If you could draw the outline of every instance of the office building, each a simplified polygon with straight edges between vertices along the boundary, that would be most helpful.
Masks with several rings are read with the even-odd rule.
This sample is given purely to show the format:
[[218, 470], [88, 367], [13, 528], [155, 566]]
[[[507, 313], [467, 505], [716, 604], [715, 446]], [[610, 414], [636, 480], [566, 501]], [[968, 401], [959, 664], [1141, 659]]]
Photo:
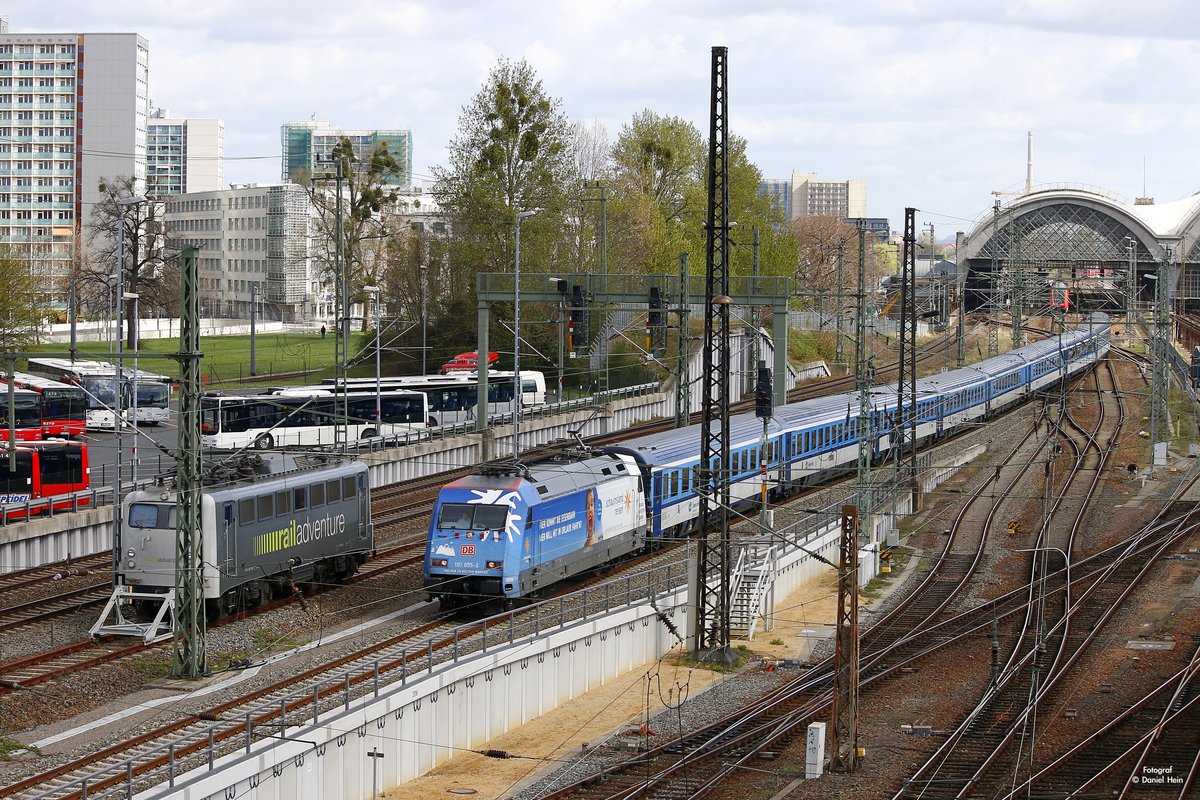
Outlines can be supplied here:
[[164, 219], [168, 234], [177, 245], [193, 245], [197, 250], [201, 312], [204, 316], [248, 319], [252, 301], [258, 301], [261, 318], [289, 321], [309, 320], [318, 316], [321, 288], [313, 272], [311, 203], [304, 188], [294, 184], [245, 184], [222, 190], [184, 194], [167, 199]]
[[793, 218], [822, 215], [835, 216], [840, 219], [866, 217], [866, 182], [860, 179], [840, 180], [821, 180], [813, 173], [793, 173], [791, 178], [792, 212]]
[[378, 143], [387, 142], [389, 152], [400, 166], [399, 174], [390, 182], [400, 186], [412, 186], [412, 143], [410, 130], [364, 130], [332, 129], [327, 122], [312, 120], [286, 123], [281, 127], [282, 163], [281, 181], [297, 180], [301, 173], [309, 174], [329, 172], [333, 169], [327, 162], [331, 160], [333, 148], [344, 138], [351, 140], [356, 157], [365, 159], [373, 152]]
[[770, 199], [772, 205], [781, 212], [785, 220], [792, 220], [791, 208], [791, 182], [786, 179], [765, 179], [760, 184], [759, 191]]
[[219, 119], [172, 118], [166, 109], [155, 109], [147, 121], [147, 167], [146, 196], [155, 198], [222, 189], [224, 183], [223, 160], [224, 141], [223, 122]]
[[813, 173], [793, 172], [790, 179], [766, 179], [760, 183], [760, 192], [771, 197], [773, 203], [784, 211], [788, 220], [811, 216], [834, 216], [840, 219], [863, 218], [867, 216], [866, 182], [860, 179], [840, 180], [821, 180]]
[[86, 239], [86, 226], [93, 204], [101, 199], [100, 179], [131, 175], [144, 181], [146, 170], [146, 141], [148, 58], [148, 41], [135, 33], [7, 33], [7, 24], [0, 22], [0, 242], [7, 244], [18, 257], [26, 258], [53, 301], [62, 302], [66, 295], [66, 282], [75, 255]]

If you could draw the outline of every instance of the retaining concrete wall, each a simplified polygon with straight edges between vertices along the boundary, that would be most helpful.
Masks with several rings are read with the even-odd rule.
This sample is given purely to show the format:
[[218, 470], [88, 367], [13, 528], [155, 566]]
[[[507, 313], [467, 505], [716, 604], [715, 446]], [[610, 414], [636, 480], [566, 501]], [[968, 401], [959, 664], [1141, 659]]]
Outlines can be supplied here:
[[[361, 800], [372, 792], [372, 765], [378, 760], [378, 789], [380, 793], [425, 773], [456, 755], [461, 748], [480, 749], [492, 738], [542, 715], [631, 669], [661, 657], [678, 644], [648, 605], [627, 608], [521, 642], [518, 646], [469, 657], [383, 688], [377, 695], [350, 702], [350, 708], [321, 718], [319, 724], [291, 727], [282, 734], [290, 739], [261, 739], [245, 749], [216, 760], [212, 772], [206, 766], [176, 778], [174, 787], [162, 786], [135, 795], [142, 800], [165, 798], [294, 798], [301, 800]], [[683, 631], [690, 627], [682, 590], [659, 599], [659, 606]], [[384, 754], [380, 759], [368, 757], [371, 750]]]

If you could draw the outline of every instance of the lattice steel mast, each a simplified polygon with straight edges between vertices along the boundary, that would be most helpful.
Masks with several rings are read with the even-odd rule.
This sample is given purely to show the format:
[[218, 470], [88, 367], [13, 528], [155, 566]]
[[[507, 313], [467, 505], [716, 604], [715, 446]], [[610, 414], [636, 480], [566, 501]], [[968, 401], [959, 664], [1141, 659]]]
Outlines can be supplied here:
[[175, 488], [177, 493], [175, 577], [175, 601], [171, 611], [174, 632], [171, 671], [175, 677], [198, 678], [206, 672], [205, 625], [202, 574], [200, 499], [201, 486], [200, 409], [201, 381], [200, 320], [198, 304], [197, 248], [186, 246], [182, 248], [180, 350], [177, 356], [180, 365], [180, 390]]
[[915, 296], [915, 263], [916, 247], [915, 218], [916, 208], [905, 208], [905, 227], [901, 273], [901, 298], [898, 366], [896, 459], [896, 479], [900, 487], [908, 487], [912, 492], [912, 510], [916, 511], [916, 497], [915, 486], [917, 405], [916, 388], [916, 354], [917, 322]]
[[[697, 594], [694, 641], [698, 651], [718, 651], [728, 655], [730, 636], [730, 545], [728, 535], [729, 482], [728, 477], [729, 447], [729, 249], [727, 120], [728, 116], [727, 72], [727, 47], [713, 46], [709, 141], [704, 347], [703, 360], [703, 395], [700, 459], [700, 483]], [[714, 588], [707, 583], [715, 575], [719, 585]]]

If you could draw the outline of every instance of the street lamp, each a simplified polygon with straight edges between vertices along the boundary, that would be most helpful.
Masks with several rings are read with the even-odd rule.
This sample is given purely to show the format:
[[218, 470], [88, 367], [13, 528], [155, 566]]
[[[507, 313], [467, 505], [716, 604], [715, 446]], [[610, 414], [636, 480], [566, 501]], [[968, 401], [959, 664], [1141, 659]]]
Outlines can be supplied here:
[[[138, 458], [137, 454], [138, 432], [138, 371], [139, 321], [138, 302], [140, 295], [136, 293], [124, 292], [121, 300], [132, 300], [134, 309], [131, 324], [131, 329], [133, 333], [133, 370], [131, 400], [131, 412], [133, 441], [131, 457], [131, 478], [135, 483], [137, 479]], [[124, 374], [123, 365], [118, 365], [119, 371]]]
[[[377, 433], [382, 433], [381, 400], [380, 343], [380, 287], [371, 285], [362, 286], [364, 292], [372, 295], [374, 306], [375, 328], [375, 344], [376, 410], [375, 417], [378, 429]], [[344, 386], [342, 390], [347, 391], [348, 387]]]
[[422, 343], [421, 348], [421, 374], [426, 376], [427, 336], [427, 310], [426, 303], [428, 266], [424, 264], [419, 266], [420, 278], [421, 324]]
[[115, 582], [121, 582], [122, 578], [120, 573], [121, 555], [124, 550], [122, 543], [121, 488], [122, 454], [121, 430], [123, 413], [122, 392], [123, 379], [121, 357], [123, 350], [123, 312], [125, 255], [124, 248], [125, 208], [147, 202], [144, 196], [134, 195], [129, 197], [120, 197], [113, 199], [117, 209], [117, 257], [114, 298], [117, 337], [116, 346], [117, 362], [114, 366], [113, 385], [114, 391], [115, 417], [114, 426], [116, 445], [116, 472], [113, 503], [113, 545]]
[[[520, 443], [519, 438], [519, 424], [523, 401], [522, 385], [519, 360], [520, 348], [519, 319], [520, 248], [520, 240], [521, 220], [539, 213], [542, 208], [536, 208], [528, 210], [517, 212], [515, 216], [515, 263], [514, 286], [514, 369], [513, 460], [514, 464], [519, 462]], [[486, 354], [481, 353], [479, 357], [484, 358]]]

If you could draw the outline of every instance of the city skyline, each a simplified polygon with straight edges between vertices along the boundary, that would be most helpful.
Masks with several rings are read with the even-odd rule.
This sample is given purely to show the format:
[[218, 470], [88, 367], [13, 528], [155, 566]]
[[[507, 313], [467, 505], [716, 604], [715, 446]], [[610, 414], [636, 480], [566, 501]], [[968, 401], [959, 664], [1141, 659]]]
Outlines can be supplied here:
[[218, 1], [196, 10], [118, 2], [101, 7], [67, 0], [51, 7], [22, 1], [5, 9], [11, 32], [138, 32], [150, 43], [150, 101], [184, 116], [225, 120], [227, 183], [277, 181], [280, 124], [314, 116], [347, 128], [412, 129], [414, 180], [428, 183], [457, 129], [458, 116], [500, 57], [527, 60], [569, 119], [603, 125], [611, 143], [634, 114], [644, 109], [682, 117], [707, 132], [710, 50], [716, 43], [729, 47], [730, 131], [749, 141], [749, 156], [767, 178], [799, 171], [867, 180], [870, 215], [901, 219], [904, 206], [915, 206], [948, 235], [989, 210], [994, 192], [1018, 192], [1025, 184], [1027, 131], [1034, 132], [1033, 182], [1094, 185], [1129, 198], [1148, 194], [1163, 203], [1194, 193], [1200, 178], [1174, 166], [1186, 156], [1198, 119], [1188, 106], [1200, 59], [1184, 35], [1200, 15], [1200, 8], [1165, 0], [1138, 5], [1072, 0], [978, 7], [931, 0], [898, 7], [882, 2], [805, 5], [753, 2], [732, 13], [708, 4], [533, 2], [521, 16], [490, 4], [345, 4], [324, 24], [314, 25], [327, 6], [267, 2], [248, 8]]

